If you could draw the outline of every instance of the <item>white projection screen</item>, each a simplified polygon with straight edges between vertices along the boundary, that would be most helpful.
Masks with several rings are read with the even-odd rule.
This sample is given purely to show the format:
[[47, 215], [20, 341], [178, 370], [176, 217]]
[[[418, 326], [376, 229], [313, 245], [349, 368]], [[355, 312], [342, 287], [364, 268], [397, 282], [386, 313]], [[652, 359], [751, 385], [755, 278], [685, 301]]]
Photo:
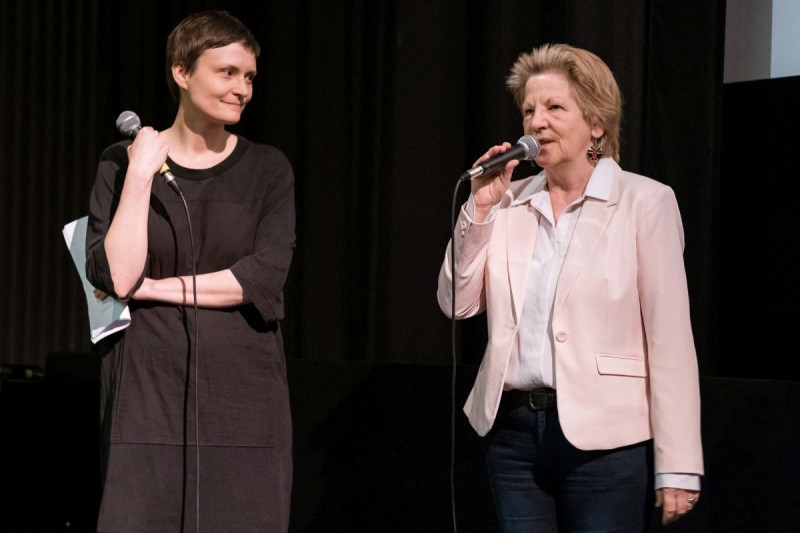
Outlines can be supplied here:
[[724, 82], [728, 83], [795, 76], [800, 75], [800, 3], [796, 0], [727, 0], [725, 50]]

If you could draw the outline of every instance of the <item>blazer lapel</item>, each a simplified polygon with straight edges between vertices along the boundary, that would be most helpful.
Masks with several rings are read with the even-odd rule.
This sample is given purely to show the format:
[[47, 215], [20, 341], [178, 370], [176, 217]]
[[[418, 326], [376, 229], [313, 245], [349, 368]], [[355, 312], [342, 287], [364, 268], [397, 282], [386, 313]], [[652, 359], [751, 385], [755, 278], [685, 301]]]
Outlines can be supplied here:
[[619, 192], [619, 174], [615, 172], [612, 178], [612, 192], [608, 201], [591, 198], [585, 200], [570, 243], [559, 277], [556, 293], [555, 310], [560, 309], [571, 289], [577, 277], [585, 265], [606, 229], [613, 212], [612, 206], [618, 202]]
[[530, 264], [538, 231], [539, 220], [537, 211], [527, 202], [520, 205], [513, 206], [508, 209], [507, 228], [507, 259], [509, 282], [514, 313], [514, 322], [518, 324], [519, 317], [522, 311], [527, 284]]

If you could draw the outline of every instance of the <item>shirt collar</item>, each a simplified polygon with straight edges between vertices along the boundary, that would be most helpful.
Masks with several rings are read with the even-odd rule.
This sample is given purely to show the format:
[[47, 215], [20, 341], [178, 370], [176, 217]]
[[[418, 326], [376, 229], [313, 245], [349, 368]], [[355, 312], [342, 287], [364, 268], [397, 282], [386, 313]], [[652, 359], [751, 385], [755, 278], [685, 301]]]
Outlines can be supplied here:
[[[615, 166], [612, 160], [608, 159], [600, 159], [597, 164], [585, 188], [583, 195], [585, 197], [606, 201], [610, 200], [612, 185], [612, 180]], [[534, 195], [545, 190], [546, 182], [546, 172], [542, 171], [541, 173], [533, 177], [529, 183], [522, 189], [517, 197], [511, 204], [513, 206], [529, 202]]]

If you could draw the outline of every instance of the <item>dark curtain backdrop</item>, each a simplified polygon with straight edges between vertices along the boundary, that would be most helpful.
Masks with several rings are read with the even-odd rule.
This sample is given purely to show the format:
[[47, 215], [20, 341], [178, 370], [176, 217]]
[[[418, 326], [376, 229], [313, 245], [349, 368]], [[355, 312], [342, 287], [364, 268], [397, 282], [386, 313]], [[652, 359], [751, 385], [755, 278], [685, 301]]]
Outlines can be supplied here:
[[[21, 0], [0, 2], [0, 147], [2, 151], [0, 219], [1, 250], [0, 277], [4, 286], [0, 340], [0, 363], [42, 365], [51, 352], [91, 352], [84, 296], [60, 232], [64, 224], [86, 213], [97, 157], [103, 148], [119, 139], [113, 124], [121, 110], [131, 109], [156, 128], [168, 127], [175, 111], [164, 84], [164, 43], [169, 30], [185, 15], [204, 8], [226, 8], [250, 26], [263, 47], [253, 101], [235, 132], [282, 149], [294, 164], [297, 181], [298, 245], [286, 292], [288, 315], [284, 324], [289, 358], [437, 363], [450, 362], [449, 323], [436, 306], [436, 278], [449, 236], [451, 199], [458, 175], [492, 144], [521, 136], [520, 120], [503, 80], [518, 54], [544, 42], [566, 42], [590, 49], [605, 59], [617, 76], [624, 98], [622, 165], [671, 185], [678, 196], [686, 231], [686, 257], [700, 365], [705, 374], [725, 372], [716, 354], [718, 203], [724, 1], [459, 1], [455, 0], [250, 2], [190, 1], [134, 2]], [[471, 320], [460, 328], [464, 357], [469, 363], [481, 355], [481, 320]]]

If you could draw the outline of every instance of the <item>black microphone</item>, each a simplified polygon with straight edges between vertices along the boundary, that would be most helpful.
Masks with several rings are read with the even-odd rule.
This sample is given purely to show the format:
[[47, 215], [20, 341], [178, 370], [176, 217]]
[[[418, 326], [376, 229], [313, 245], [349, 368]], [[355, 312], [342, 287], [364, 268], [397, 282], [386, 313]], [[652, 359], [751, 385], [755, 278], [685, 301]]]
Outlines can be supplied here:
[[482, 163], [471, 168], [461, 175], [460, 180], [468, 180], [493, 171], [512, 160], [532, 160], [538, 156], [541, 148], [539, 141], [533, 136], [527, 135], [520, 138], [515, 146], [503, 153], [493, 157]]
[[[140, 119], [136, 113], [131, 111], [123, 111], [118, 117], [116, 121], [116, 126], [119, 132], [133, 140], [142, 127]], [[179, 187], [167, 164], [165, 162], [158, 172], [164, 179], [169, 186], [178, 194], [182, 197], [182, 192]]]

